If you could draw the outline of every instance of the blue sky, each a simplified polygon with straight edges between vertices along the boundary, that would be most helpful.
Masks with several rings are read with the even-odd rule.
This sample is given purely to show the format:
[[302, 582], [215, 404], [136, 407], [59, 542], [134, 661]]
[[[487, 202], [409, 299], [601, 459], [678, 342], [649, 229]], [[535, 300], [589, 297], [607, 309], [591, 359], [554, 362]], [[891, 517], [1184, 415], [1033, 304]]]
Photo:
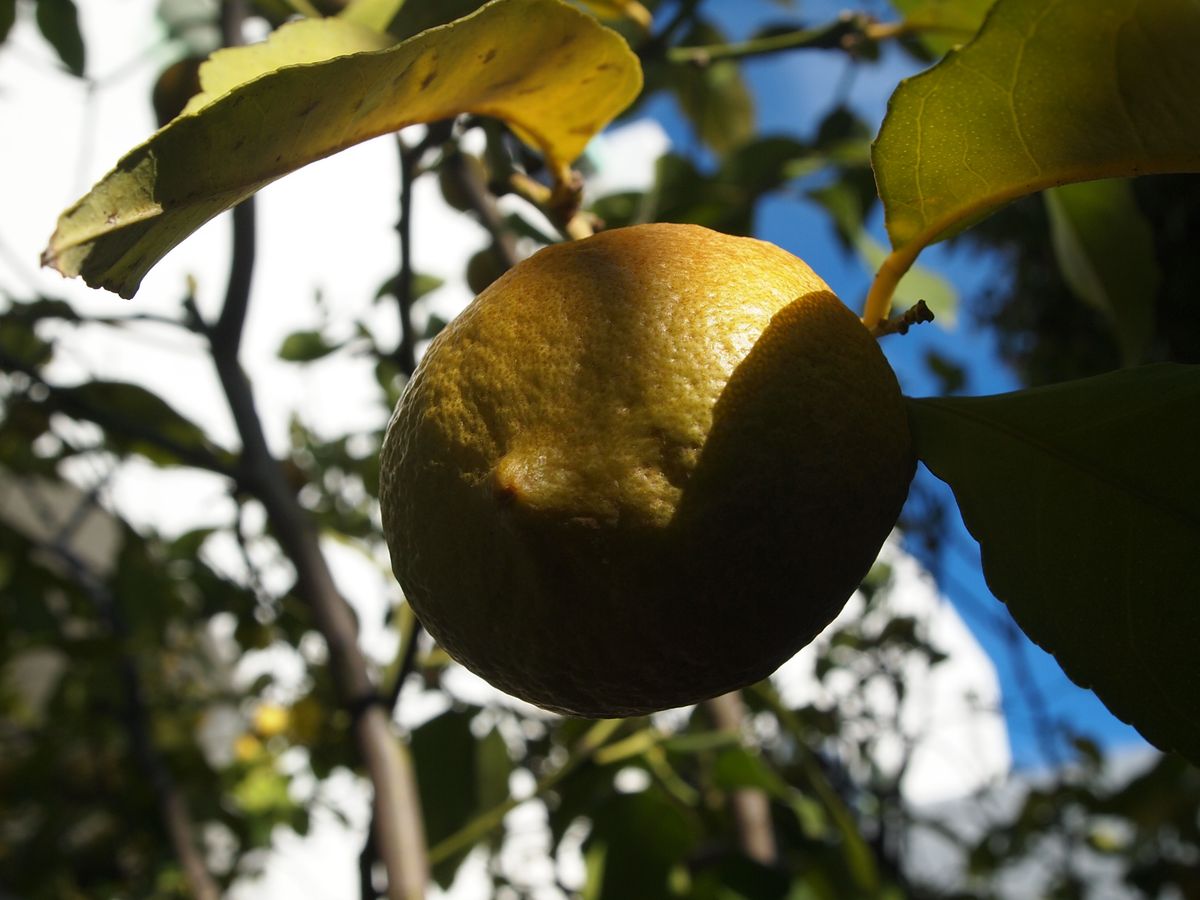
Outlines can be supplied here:
[[[1144, 746], [1145, 742], [1133, 729], [1114, 718], [1091, 692], [1073, 685], [1053, 659], [1029, 641], [986, 587], [979, 564], [978, 548], [955, 513], [939, 559], [932, 561], [941, 587], [996, 664], [1001, 684], [1014, 764], [1025, 769], [1057, 764], [1070, 758], [1069, 748], [1051, 738], [1044, 718], [1057, 721], [1111, 749]], [[846, 80], [848, 64], [843, 53], [831, 51], [794, 52], [746, 61], [743, 70], [756, 99], [759, 128], [763, 134], [804, 133], [830, 109], [838, 92], [874, 129], [882, 119], [888, 97], [900, 79], [919, 70], [919, 65], [894, 46], [877, 63], [858, 66], [852, 80]], [[966, 367], [969, 394], [989, 394], [1016, 388], [1015, 378], [998, 360], [993, 338], [986, 329], [974, 328], [970, 308], [986, 287], [1005, 276], [997, 261], [970, 251], [934, 246], [924, 253], [920, 262], [951, 280], [958, 292], [962, 311], [954, 327], [926, 326], [884, 340], [883, 346], [907, 394], [918, 396], [938, 390], [923, 360], [931, 349]], [[794, 191], [767, 198], [760, 206], [756, 228], [758, 236], [779, 244], [809, 262], [852, 308], [860, 308], [871, 274], [838, 246], [825, 214]], [[746, 37], [762, 24], [798, 17], [813, 25], [831, 20], [844, 5], [821, 0], [801, 0], [790, 5], [762, 0], [708, 0], [701, 7], [733, 39]], [[662, 122], [677, 149], [702, 161], [707, 157], [670, 100], [652, 103], [645, 112]], [[917, 480], [953, 505], [949, 490], [922, 467]], [[867, 1], [856, 6], [888, 19], [891, 15], [888, 4]], [[882, 243], [887, 241], [878, 214], [871, 230]]]

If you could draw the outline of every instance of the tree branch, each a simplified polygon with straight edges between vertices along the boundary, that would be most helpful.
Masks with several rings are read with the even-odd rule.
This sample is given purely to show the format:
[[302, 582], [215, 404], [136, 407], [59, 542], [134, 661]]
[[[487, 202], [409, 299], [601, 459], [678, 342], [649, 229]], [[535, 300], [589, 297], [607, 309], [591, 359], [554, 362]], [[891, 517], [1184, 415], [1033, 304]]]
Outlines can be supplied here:
[[[423, 825], [412, 772], [369, 674], [357, 641], [358, 631], [355, 614], [337, 588], [321, 550], [314, 525], [293, 492], [280, 465], [267, 446], [250, 385], [238, 361], [235, 337], [240, 331], [230, 328], [223, 343], [217, 329], [211, 330], [212, 358], [243, 444], [243, 474], [246, 487], [263, 503], [274, 535], [296, 570], [296, 592], [306, 602], [330, 652], [330, 672], [342, 703], [354, 716], [353, 730], [358, 751], [375, 789], [376, 842], [389, 877], [389, 896], [395, 900], [423, 898], [428, 869], [424, 851]], [[231, 278], [225, 307], [245, 309], [249, 279]], [[235, 247], [254, 245], [237, 235], [239, 220], [235, 219]], [[233, 315], [223, 311], [222, 320], [234, 322]]]
[[500, 212], [494, 196], [480, 177], [478, 172], [467, 164], [463, 154], [456, 148], [449, 150], [441, 164], [461, 188], [471, 208], [491, 237], [496, 252], [507, 269], [515, 265], [519, 260], [515, 239]]
[[666, 50], [666, 59], [673, 63], [687, 63], [703, 66], [718, 61], [768, 55], [780, 52], [805, 49], [833, 49], [852, 50], [863, 43], [897, 36], [907, 30], [901, 25], [876, 22], [864, 13], [850, 12], [841, 14], [835, 21], [817, 27], [797, 30], [739, 42], [689, 47], [673, 47]]
[[[187, 801], [154, 743], [151, 713], [139, 671], [128, 649], [130, 630], [115, 597], [109, 588], [69, 547], [70, 537], [84, 517], [76, 515], [70, 518], [51, 542], [37, 541], [38, 545], [62, 564], [93, 603], [99, 616], [115, 639], [118, 650], [118, 675], [125, 699], [124, 719], [140, 769], [150, 782], [163, 826], [182, 870], [191, 896], [197, 900], [219, 900], [221, 893], [219, 886], [207, 869], [200, 851]], [[94, 501], [91, 496], [84, 499], [84, 505]]]
[[400, 245], [400, 261], [394, 294], [397, 302], [400, 322], [400, 336], [396, 352], [396, 363], [404, 373], [410, 376], [416, 367], [415, 338], [411, 314], [413, 299], [413, 285], [412, 246], [411, 242], [412, 190], [415, 179], [415, 170], [421, 151], [407, 147], [400, 135], [396, 134], [395, 139], [398, 153], [400, 182], [399, 215], [396, 227]]
[[[768, 866], [777, 864], [778, 854], [768, 798], [761, 788], [738, 788], [729, 793], [730, 808], [736, 827], [740, 848], [747, 857]], [[745, 716], [745, 706], [740, 692], [734, 691], [704, 701], [702, 705], [717, 730], [741, 734]]]
[[[263, 504], [274, 536], [296, 569], [296, 591], [311, 611], [315, 625], [327, 643], [331, 676], [340, 701], [353, 717], [352, 730], [359, 756], [374, 787], [373, 818], [376, 844], [388, 875], [388, 896], [394, 900], [418, 900], [424, 896], [428, 870], [421, 811], [412, 769], [405, 749], [392, 731], [390, 717], [379, 698], [358, 643], [358, 625], [353, 611], [337, 588], [322, 552], [314, 524], [293, 493], [281, 467], [267, 445], [250, 384], [238, 361], [240, 338], [248, 306], [255, 253], [253, 213], [235, 214], [233, 220], [233, 261], [224, 303], [216, 325], [208, 330], [212, 358], [243, 445], [243, 472], [247, 487]], [[222, 24], [228, 43], [240, 39], [240, 0], [225, 0]]]

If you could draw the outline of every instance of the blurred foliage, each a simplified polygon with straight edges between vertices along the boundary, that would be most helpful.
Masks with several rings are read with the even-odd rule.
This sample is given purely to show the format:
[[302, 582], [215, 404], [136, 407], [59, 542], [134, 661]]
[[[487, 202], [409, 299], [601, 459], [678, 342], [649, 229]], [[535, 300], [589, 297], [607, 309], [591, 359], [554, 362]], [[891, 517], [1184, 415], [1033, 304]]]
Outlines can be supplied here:
[[[358, 769], [350, 741], [351, 713], [337, 705], [325, 650], [307, 610], [292, 593], [293, 572], [255, 502], [238, 490], [239, 456], [154, 393], [152, 371], [140, 385], [98, 379], [64, 384], [50, 364], [87, 327], [125, 328], [132, 323], [93, 319], [56, 298], [8, 296], [0, 330], [0, 894], [19, 898], [186, 897], [185, 877], [161, 819], [164, 792], [183, 800], [213, 875], [222, 887], [256, 872], [277, 827], [304, 833], [317, 812], [347, 815], [319, 789], [337, 770]], [[483, 847], [494, 895], [520, 898], [548, 889], [592, 900], [780, 898], [1056, 896], [1200, 896], [1200, 772], [1174, 757], [1149, 755], [1124, 769], [1085, 738], [1058, 730], [1046, 740], [1069, 747], [1055, 770], [990, 786], [955, 803], [917, 808], [904, 795], [905, 776], [927, 733], [903, 721], [906, 700], [956, 651], [931, 639], [928, 622], [896, 610], [890, 573], [879, 565], [861, 591], [861, 612], [825, 634], [813, 661], [816, 694], [796, 702], [767, 681], [744, 692], [743, 727], [731, 732], [714, 721], [709, 706], [598, 727], [454, 690], [445, 653], [420, 640], [403, 702], [417, 695], [439, 710], [409, 735], [437, 883], [449, 885], [471, 848]], [[594, 198], [589, 208], [610, 226], [650, 220], [695, 222], [730, 232], [753, 233], [763, 198], [781, 194], [818, 205], [847, 252], [857, 253], [876, 200], [868, 159], [869, 128], [843, 105], [784, 134], [759, 134], [740, 63], [672, 67], [664, 50], [722, 40], [699, 3], [646, 3], [656, 16], [653, 35], [622, 25], [647, 67], [647, 96], [671, 97], [707, 150], [661, 157], [649, 190]], [[1011, 277], [961, 303], [999, 336], [1001, 351], [1028, 385], [1106, 371], [1122, 363], [1112, 320], [1073, 294], [1058, 267], [1043, 201], [1031, 197], [956, 239], [999, 255]], [[283, 472], [317, 529], [385, 568], [377, 511], [379, 443], [387, 416], [408, 374], [366, 323], [322, 321], [285, 337], [277, 354], [300, 369], [342, 356], [366, 359], [379, 387], [377, 425], [362, 432], [326, 435], [299, 413], [292, 415]], [[1200, 178], [1135, 181], [1133, 193], [1151, 231], [1160, 280], [1146, 358], [1200, 362], [1200, 322], [1193, 312], [1200, 271]], [[224, 495], [180, 534], [160, 535], [126, 521], [110, 500], [109, 481], [145, 461], [168, 471], [196, 467], [225, 472]], [[544, 177], [540, 161], [493, 121], [457, 122], [446, 146], [431, 146], [419, 177], [429, 176], [469, 129], [482, 132], [492, 190], [506, 192], [508, 172]], [[207, 51], [217, 32], [215, 3], [163, 0], [161, 16], [185, 59]], [[71, 0], [38, 0], [36, 21], [71, 73], [84, 71]], [[735, 798], [748, 790], [766, 801], [774, 860], [753, 859], [743, 848]], [[398, 275], [380, 288], [376, 302], [409, 296], [423, 342], [445, 324], [430, 304], [441, 282], [421, 275], [404, 291]], [[546, 822], [544, 856], [558, 863], [548, 885], [532, 883], [512, 792]], [[480, 5], [408, 1], [391, 27], [401, 38]], [[944, 509], [915, 497], [902, 522], [913, 539], [941, 534]], [[927, 367], [948, 394], [965, 388], [962, 363], [930, 350]], [[552, 238], [521, 214], [503, 220], [528, 250]], [[778, 4], [776, 33], [806, 26], [801, 5]], [[477, 287], [496, 275], [491, 249], [473, 259]], [[268, 661], [283, 656], [300, 675], [281, 685]], [[190, 62], [159, 83], [166, 95], [194, 68]], [[913, 40], [904, 46], [921, 59], [945, 47]], [[258, 4], [271, 22], [287, 17], [287, 3]], [[0, 40], [17, 5], [0, 0]], [[183, 305], [176, 326], [185, 333], [198, 327]], [[559, 876], [581, 858], [582, 883]], [[896, 4], [942, 14], [949, 4]], [[160, 115], [179, 100], [159, 97]]]

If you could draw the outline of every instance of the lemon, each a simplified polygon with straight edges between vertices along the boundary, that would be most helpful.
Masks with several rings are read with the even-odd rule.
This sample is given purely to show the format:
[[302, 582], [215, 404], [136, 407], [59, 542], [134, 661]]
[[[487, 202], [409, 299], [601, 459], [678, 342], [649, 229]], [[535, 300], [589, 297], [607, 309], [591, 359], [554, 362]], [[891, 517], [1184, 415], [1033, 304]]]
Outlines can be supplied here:
[[804, 262], [774, 245], [685, 225], [654, 224], [619, 229], [544, 249], [494, 282], [432, 343], [396, 408], [381, 451], [381, 506], [394, 571], [420, 621], [455, 659], [506, 692], [554, 711], [592, 717], [628, 716], [691, 703], [762, 679], [829, 624], [856, 588], [898, 517], [916, 463], [897, 380], [870, 333]]

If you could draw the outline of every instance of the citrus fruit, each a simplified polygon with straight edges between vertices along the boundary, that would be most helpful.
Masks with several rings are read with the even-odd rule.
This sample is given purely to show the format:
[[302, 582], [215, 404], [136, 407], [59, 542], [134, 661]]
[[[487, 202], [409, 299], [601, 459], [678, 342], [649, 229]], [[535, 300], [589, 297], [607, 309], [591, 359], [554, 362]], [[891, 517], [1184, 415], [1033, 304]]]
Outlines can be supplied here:
[[395, 573], [421, 622], [451, 656], [504, 691], [554, 711], [594, 717], [626, 716], [695, 702], [764, 678], [832, 620], [865, 575], [898, 515], [916, 464], [898, 383], [872, 336], [805, 263], [774, 245], [685, 225], [654, 224], [619, 229], [544, 249], [501, 276], [433, 341], [397, 406], [381, 451], [381, 505]]

